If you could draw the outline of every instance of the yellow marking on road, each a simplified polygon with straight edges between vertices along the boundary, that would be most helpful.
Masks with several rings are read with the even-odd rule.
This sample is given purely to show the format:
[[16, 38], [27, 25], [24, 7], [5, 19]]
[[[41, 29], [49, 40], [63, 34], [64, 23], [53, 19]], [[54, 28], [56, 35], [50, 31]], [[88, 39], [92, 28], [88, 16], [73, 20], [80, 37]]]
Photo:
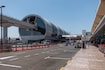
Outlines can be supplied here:
[[68, 59], [67, 64], [70, 64], [72, 62], [69, 60]]
[[61, 67], [60, 70], [64, 70], [64, 67]]

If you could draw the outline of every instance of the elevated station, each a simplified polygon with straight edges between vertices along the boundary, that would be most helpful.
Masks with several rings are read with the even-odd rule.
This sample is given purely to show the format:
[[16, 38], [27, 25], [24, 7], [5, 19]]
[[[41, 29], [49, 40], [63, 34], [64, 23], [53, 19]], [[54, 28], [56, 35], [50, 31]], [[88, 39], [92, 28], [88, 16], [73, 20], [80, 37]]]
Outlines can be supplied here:
[[45, 39], [50, 40], [61, 40], [60, 36], [63, 35], [69, 35], [69, 33], [59, 27], [55, 25], [51, 22], [50, 22], [42, 17], [36, 14], [31, 14], [27, 16], [22, 19], [21, 21], [10, 17], [4, 15], [0, 15], [0, 22], [1, 20], [0, 24], [1, 28], [1, 34], [2, 32], [1, 37], [1, 38], [3, 42], [4, 43], [8, 43], [8, 38], [7, 34], [8, 36], [7, 32], [8, 33], [7, 31], [8, 27], [13, 26], [15, 26], [19, 28], [19, 34], [21, 38], [23, 43], [32, 43], [38, 41], [47, 40]]

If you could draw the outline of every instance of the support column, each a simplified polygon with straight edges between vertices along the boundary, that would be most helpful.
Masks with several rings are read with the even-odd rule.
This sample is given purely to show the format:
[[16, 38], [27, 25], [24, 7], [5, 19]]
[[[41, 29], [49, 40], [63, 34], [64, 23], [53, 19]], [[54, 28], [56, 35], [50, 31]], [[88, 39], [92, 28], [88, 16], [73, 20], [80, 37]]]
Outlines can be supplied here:
[[7, 32], [7, 27], [3, 27], [3, 43], [8, 43], [8, 38], [7, 34], [8, 30]]

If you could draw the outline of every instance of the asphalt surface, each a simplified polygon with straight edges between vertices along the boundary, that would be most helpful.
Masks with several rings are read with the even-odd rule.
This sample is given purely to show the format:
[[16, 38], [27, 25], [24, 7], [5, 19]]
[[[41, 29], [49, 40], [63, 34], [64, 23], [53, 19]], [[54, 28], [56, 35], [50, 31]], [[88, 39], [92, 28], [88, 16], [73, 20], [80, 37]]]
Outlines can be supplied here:
[[65, 63], [69, 60], [72, 60], [72, 58], [79, 50], [78, 48], [74, 48], [74, 46], [69, 46], [59, 45], [55, 46], [57, 47], [52, 47], [54, 46], [47, 48], [43, 48], [31, 50], [19, 51], [15, 52], [1, 53], [0, 54], [0, 70], [60, 70], [61, 67], [66, 65], [68, 63]]

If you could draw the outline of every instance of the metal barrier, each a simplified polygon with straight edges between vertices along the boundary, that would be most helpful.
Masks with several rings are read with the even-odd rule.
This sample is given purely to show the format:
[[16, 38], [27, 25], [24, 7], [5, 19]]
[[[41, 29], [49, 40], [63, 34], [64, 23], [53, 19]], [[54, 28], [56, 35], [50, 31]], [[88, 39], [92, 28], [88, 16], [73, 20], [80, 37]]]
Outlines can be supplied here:
[[3, 47], [1, 48], [0, 48], [0, 52], [8, 52], [12, 51], [12, 47], [11, 46], [13, 45], [9, 44], [4, 44], [0, 45], [0, 47]]
[[[40, 44], [36, 45], [30, 44], [14, 44], [16, 45], [8, 44], [4, 44], [2, 45], [3, 49], [0, 49], [0, 52], [7, 52], [14, 51], [18, 51], [29, 50], [42, 48], [55, 47], [59, 45], [55, 44], [51, 43], [53, 44]], [[1, 46], [1, 45], [0, 44], [0, 46]], [[1, 51], [1, 50], [2, 50], [3, 51]]]
[[37, 45], [27, 44], [28, 45], [25, 44], [23, 45], [12, 45], [12, 51], [17, 51], [28, 50], [41, 48], [48, 48], [49, 46], [50, 45], [45, 45], [41, 44]]

